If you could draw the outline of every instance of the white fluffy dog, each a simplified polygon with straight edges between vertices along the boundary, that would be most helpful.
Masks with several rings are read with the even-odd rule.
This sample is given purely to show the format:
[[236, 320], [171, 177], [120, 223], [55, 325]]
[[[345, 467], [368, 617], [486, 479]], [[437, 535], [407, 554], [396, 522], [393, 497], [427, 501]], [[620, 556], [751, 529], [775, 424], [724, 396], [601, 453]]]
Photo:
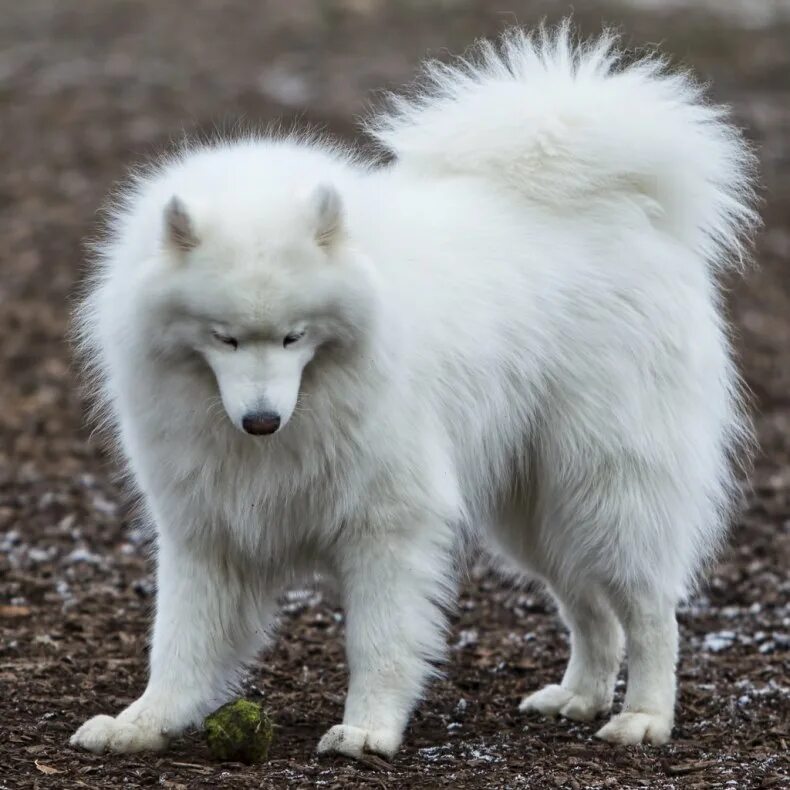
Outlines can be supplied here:
[[285, 585], [316, 573], [335, 576], [343, 594], [350, 679], [343, 721], [327, 729], [318, 752], [395, 754], [412, 711], [444, 650], [445, 609], [454, 599], [458, 548], [476, 538], [548, 586], [571, 633], [572, 654], [562, 681], [526, 696], [520, 709], [585, 721], [609, 712], [624, 645], [627, 651], [628, 684], [624, 707], [597, 734], [614, 743], [665, 743], [673, 727], [678, 639], [675, 608], [722, 541], [735, 492], [733, 455], [748, 436], [716, 280], [720, 272], [739, 263], [754, 224], [751, 153], [721, 107], [709, 105], [689, 77], [670, 73], [654, 57], [623, 65], [610, 37], [578, 46], [566, 26], [531, 38], [517, 31], [454, 66], [431, 65], [421, 88], [372, 121], [371, 132], [393, 159], [371, 163], [322, 140], [292, 137], [243, 139], [184, 150], [133, 180], [115, 210], [88, 295], [78, 312], [81, 337], [126, 461], [157, 533], [157, 601], [148, 686], [140, 698], [115, 717], [100, 714], [83, 724], [70, 741], [95, 752], [158, 749], [229, 696], [243, 666], [254, 660], [276, 618], [276, 600]]

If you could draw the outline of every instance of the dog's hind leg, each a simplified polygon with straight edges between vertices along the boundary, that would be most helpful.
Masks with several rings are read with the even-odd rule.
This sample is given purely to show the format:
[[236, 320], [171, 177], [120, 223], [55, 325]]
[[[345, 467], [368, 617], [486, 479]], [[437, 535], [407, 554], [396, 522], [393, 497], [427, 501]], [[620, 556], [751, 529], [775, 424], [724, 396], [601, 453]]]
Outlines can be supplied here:
[[133, 752], [164, 749], [172, 736], [201, 721], [203, 716], [228, 697], [244, 663], [252, 660], [261, 646], [267, 623], [273, 615], [272, 601], [265, 596], [257, 596], [261, 591], [221, 553], [202, 554], [186, 543], [160, 536], [158, 543], [157, 606], [150, 660], [150, 678], [144, 694], [117, 716], [98, 715], [85, 722], [72, 737], [70, 743], [94, 752]]
[[318, 745], [318, 753], [334, 752], [357, 758], [367, 751], [391, 757], [399, 747], [409, 717], [436, 663], [444, 654], [446, 620], [442, 609], [454, 592], [451, 532], [446, 525], [433, 519], [429, 522], [353, 539], [342, 547], [339, 574], [346, 606], [346, 639], [350, 677], [343, 722], [329, 729]]
[[523, 712], [533, 712], [550, 716], [561, 715], [570, 719], [587, 721], [611, 709], [615, 683], [621, 660], [623, 640], [621, 627], [603, 592], [597, 585], [582, 585], [572, 592], [565, 590], [560, 592], [556, 584], [553, 589], [562, 617], [570, 632], [571, 642], [571, 656], [561, 683], [549, 685], [525, 697], [518, 708]]
[[663, 744], [670, 739], [673, 724], [676, 692], [676, 677], [675, 673], [678, 651], [678, 632], [674, 602], [657, 591], [631, 591], [627, 595], [618, 590], [612, 592], [611, 599], [625, 628], [627, 651], [628, 681], [624, 709], [596, 733], [597, 737], [613, 743], [630, 744], [642, 743]]

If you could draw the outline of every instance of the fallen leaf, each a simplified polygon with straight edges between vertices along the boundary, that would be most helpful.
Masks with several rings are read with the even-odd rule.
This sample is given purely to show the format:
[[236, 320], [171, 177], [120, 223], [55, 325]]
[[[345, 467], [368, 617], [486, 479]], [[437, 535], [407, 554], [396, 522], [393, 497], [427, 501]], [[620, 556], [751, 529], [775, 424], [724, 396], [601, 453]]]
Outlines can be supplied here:
[[52, 766], [41, 763], [37, 760], [35, 762], [35, 766], [37, 770], [44, 774], [49, 775], [62, 773], [62, 770], [57, 769]]

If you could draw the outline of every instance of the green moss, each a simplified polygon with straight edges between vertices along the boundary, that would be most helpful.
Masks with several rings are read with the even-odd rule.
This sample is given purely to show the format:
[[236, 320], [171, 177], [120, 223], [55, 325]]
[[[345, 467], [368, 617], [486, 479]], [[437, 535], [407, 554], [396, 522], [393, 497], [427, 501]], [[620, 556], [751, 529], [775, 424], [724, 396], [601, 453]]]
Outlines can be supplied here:
[[266, 761], [273, 736], [273, 724], [259, 704], [240, 699], [224, 705], [205, 718], [204, 725], [209, 751], [214, 759], [220, 761], [237, 761], [249, 764]]

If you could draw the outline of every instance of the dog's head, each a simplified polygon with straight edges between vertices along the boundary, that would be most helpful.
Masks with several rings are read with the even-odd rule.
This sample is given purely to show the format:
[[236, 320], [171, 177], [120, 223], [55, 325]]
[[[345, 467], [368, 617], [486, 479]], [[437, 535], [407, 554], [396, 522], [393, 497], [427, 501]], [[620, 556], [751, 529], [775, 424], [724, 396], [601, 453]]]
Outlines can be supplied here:
[[159, 207], [161, 246], [155, 267], [156, 287], [147, 289], [161, 334], [156, 340], [164, 353], [187, 353], [193, 361], [212, 370], [226, 415], [239, 430], [254, 435], [269, 435], [283, 428], [294, 413], [302, 387], [305, 368], [323, 357], [336, 361], [363, 340], [369, 328], [373, 290], [364, 264], [357, 260], [348, 243], [344, 205], [339, 191], [333, 185], [319, 184], [311, 188], [267, 194], [182, 194], [172, 195]]

